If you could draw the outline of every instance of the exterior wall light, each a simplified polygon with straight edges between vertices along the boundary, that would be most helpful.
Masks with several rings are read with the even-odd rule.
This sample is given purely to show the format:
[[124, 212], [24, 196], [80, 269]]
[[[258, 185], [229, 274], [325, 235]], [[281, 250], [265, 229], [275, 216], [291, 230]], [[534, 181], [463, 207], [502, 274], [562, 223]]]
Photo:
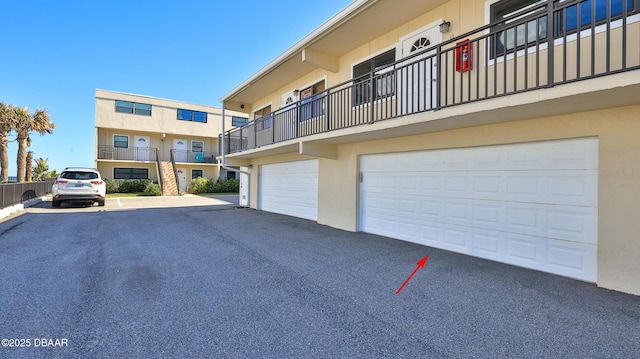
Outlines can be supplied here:
[[451, 23], [447, 21], [443, 21], [439, 26], [441, 34], [442, 33], [447, 33], [449, 30], [450, 24]]

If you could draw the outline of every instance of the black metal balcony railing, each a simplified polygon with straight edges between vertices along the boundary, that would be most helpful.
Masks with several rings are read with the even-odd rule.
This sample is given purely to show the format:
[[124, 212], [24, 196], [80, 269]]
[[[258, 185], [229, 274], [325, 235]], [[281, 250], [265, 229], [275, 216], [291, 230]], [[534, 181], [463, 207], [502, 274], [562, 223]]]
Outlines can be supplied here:
[[111, 146], [102, 146], [98, 146], [98, 159], [115, 160], [140, 161], [155, 161], [157, 148], [139, 147], [134, 147], [126, 148]]
[[225, 152], [233, 153], [306, 136], [449, 107], [628, 71], [640, 69], [638, 52], [639, 0], [576, 0], [545, 2], [432, 47], [372, 72], [366, 76], [344, 82], [313, 96], [277, 110], [270, 114], [225, 132]]
[[[169, 161], [170, 157], [163, 159], [159, 151], [155, 148], [140, 147], [124, 148], [101, 145], [98, 148], [98, 159], [111, 160], [134, 161], [155, 161], [158, 159], [161, 161]], [[217, 163], [217, 159], [218, 153], [214, 152], [197, 152], [184, 150], [178, 150], [172, 149], [176, 162], [199, 163], [204, 163], [213, 164]]]
[[208, 163], [213, 164], [217, 163], [217, 159], [218, 153], [214, 152], [197, 152], [184, 150], [180, 150], [172, 149], [173, 154], [175, 162], [200, 163]]

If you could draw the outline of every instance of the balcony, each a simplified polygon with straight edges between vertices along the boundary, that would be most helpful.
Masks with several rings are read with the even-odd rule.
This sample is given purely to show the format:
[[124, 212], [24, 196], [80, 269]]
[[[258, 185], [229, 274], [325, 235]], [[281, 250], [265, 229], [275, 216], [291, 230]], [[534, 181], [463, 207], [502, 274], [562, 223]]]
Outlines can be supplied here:
[[[143, 162], [156, 160], [156, 154], [160, 152], [155, 148], [140, 147], [126, 148], [122, 148], [111, 146], [100, 145], [98, 148], [98, 160], [105, 160], [128, 161], [138, 161]], [[196, 152], [184, 150], [178, 150], [172, 149], [175, 162], [182, 163], [190, 163], [217, 164], [217, 159], [218, 153], [214, 152]], [[162, 156], [161, 154], [159, 161], [171, 161], [170, 155]]]
[[171, 149], [175, 162], [182, 163], [193, 163], [214, 164], [218, 164], [217, 159], [218, 153], [210, 152], [198, 152], [183, 150]]
[[423, 50], [363, 76], [340, 84], [224, 133], [225, 153], [237, 153], [317, 134], [371, 124], [386, 120], [433, 112], [468, 104], [609, 76], [640, 69], [640, 17], [638, 1], [633, 0], [561, 1], [544, 2], [503, 19]]

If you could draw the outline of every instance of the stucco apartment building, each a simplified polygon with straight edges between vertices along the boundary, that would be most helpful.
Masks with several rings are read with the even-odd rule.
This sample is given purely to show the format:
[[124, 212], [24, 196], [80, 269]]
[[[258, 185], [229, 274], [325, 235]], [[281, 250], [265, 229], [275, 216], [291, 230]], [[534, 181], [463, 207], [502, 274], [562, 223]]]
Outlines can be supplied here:
[[[214, 178], [235, 178], [236, 173], [222, 169], [217, 158], [219, 154], [219, 136], [222, 131], [222, 112], [221, 108], [132, 94], [101, 90], [95, 90], [96, 107], [95, 114], [95, 165], [104, 177], [111, 179], [151, 179], [160, 183], [165, 195], [178, 195], [179, 189], [186, 191], [191, 180], [198, 177]], [[227, 110], [225, 117], [227, 128], [231, 128], [233, 112]]]
[[252, 121], [224, 133], [225, 164], [246, 170], [249, 185], [248, 202], [252, 208], [306, 218], [340, 229], [378, 234], [586, 281], [618, 291], [640, 294], [640, 89], [640, 2], [636, 0], [541, 1], [533, 0], [357, 0], [222, 97], [224, 111], [245, 111]]

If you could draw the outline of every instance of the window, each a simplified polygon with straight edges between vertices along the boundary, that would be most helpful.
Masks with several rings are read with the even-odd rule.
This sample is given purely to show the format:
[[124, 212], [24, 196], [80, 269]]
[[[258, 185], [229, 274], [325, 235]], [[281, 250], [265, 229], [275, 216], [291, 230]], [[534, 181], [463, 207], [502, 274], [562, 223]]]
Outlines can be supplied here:
[[191, 171], [191, 178], [192, 180], [198, 178], [203, 177], [203, 170], [197, 170], [195, 169]]
[[248, 118], [233, 116], [232, 117], [232, 126], [236, 126], [236, 127], [240, 126], [244, 126], [248, 124]]
[[302, 102], [300, 110], [301, 114], [300, 119], [303, 121], [324, 115], [325, 99], [323, 96], [325, 88], [325, 82], [323, 80], [301, 91], [300, 92]]
[[270, 116], [271, 112], [271, 105], [269, 105], [259, 110], [254, 112], [254, 119], [256, 122], [257, 129], [258, 131], [266, 129], [271, 128], [272, 117]]
[[65, 171], [59, 176], [62, 178], [69, 179], [82, 180], [97, 179], [98, 177], [98, 173], [91, 171], [92, 172], [80, 171]]
[[[373, 93], [373, 100], [378, 100], [393, 95], [394, 91], [394, 76], [393, 67], [388, 65], [395, 63], [395, 54], [396, 50], [393, 49], [354, 66], [353, 71], [354, 84], [353, 103], [354, 106], [360, 105], [370, 101]], [[370, 75], [372, 72], [375, 80], [371, 83]]]
[[116, 100], [115, 103], [115, 108], [116, 112], [135, 114], [142, 115], [151, 116], [151, 104], [145, 104], [126, 101]]
[[[548, 1], [542, 0], [503, 0], [491, 5], [491, 21], [498, 24], [491, 29], [495, 34], [492, 38], [493, 50], [490, 57], [500, 56], [526, 46], [526, 45], [547, 40], [547, 16], [543, 14], [546, 10], [543, 6]], [[638, 12], [638, 0], [587, 0], [570, 5], [563, 9], [554, 12], [553, 37], [562, 37], [565, 33], [577, 31], [578, 27], [582, 28], [603, 23], [607, 18], [607, 7], [610, 6], [610, 18], [615, 19], [621, 18], [626, 4], [627, 14], [633, 14]], [[518, 25], [512, 25], [519, 19], [538, 13], [538, 17]], [[549, 3], [548, 6], [560, 7], [569, 0], [561, 0], [553, 4]]]
[[119, 148], [128, 148], [128, 143], [129, 137], [124, 135], [114, 135], [114, 147]]
[[499, 23], [491, 30], [497, 34], [492, 38], [493, 50], [491, 53], [492, 57], [499, 56], [530, 43], [546, 39], [547, 20], [546, 15], [516, 26], [511, 24], [520, 19], [535, 13], [544, 11], [544, 8], [541, 7], [547, 0], [504, 0], [491, 5], [491, 22]]
[[200, 141], [192, 141], [191, 144], [192, 148], [191, 151], [194, 152], [203, 152], [204, 144], [204, 142]]
[[[610, 17], [613, 19], [620, 18], [623, 13], [625, 0], [588, 0], [568, 7], [563, 12], [559, 13], [555, 29], [557, 37], [564, 33], [563, 30], [569, 32], [576, 31], [579, 23], [580, 28], [592, 26], [592, 16], [595, 11], [594, 24], [599, 24], [606, 20], [607, 16], [607, 3], [610, 1]], [[637, 12], [637, 6], [634, 6], [634, 0], [626, 0], [626, 8], [627, 14]]]
[[114, 179], [148, 179], [148, 168], [114, 168]]
[[205, 112], [195, 111], [183, 109], [178, 109], [177, 112], [177, 119], [180, 120], [190, 121], [197, 122], [206, 123], [207, 121], [207, 113]]

